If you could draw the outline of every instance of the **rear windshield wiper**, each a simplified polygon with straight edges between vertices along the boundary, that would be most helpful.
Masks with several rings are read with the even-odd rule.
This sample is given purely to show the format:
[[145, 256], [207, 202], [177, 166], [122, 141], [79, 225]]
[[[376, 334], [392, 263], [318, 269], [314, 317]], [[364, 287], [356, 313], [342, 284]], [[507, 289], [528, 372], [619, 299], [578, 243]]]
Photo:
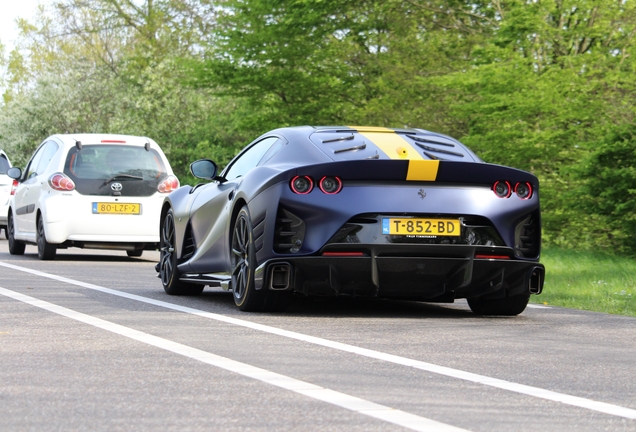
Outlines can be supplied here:
[[106, 185], [112, 181], [117, 180], [143, 180], [143, 178], [144, 177], [125, 174], [118, 174], [106, 179], [102, 185], [102, 186]]

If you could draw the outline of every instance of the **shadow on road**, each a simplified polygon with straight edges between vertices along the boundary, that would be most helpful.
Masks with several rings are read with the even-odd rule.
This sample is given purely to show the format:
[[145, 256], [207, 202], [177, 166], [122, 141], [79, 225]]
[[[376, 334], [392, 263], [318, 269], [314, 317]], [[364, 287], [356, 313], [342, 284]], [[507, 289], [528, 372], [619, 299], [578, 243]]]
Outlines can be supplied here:
[[[101, 253], [97, 251], [92, 250], [91, 253], [73, 254], [75, 253], [58, 253], [53, 261], [48, 261], [51, 262], [57, 261], [66, 262], [72, 261], [87, 262], [141, 262], [146, 263], [153, 262], [157, 262], [157, 259], [150, 254], [154, 253], [151, 250], [148, 257], [144, 256], [132, 258], [127, 256], [124, 252], [118, 251], [120, 255], [115, 255], [116, 252], [108, 251], [108, 254]], [[37, 253], [27, 253], [18, 256], [7, 253], [0, 253], [0, 259], [4, 261], [39, 261]]]
[[199, 307], [207, 310], [214, 309], [216, 313], [220, 313], [246, 319], [259, 316], [302, 317], [363, 318], [450, 318], [454, 319], [463, 318], [475, 318], [476, 316], [469, 310], [465, 304], [440, 304], [398, 300], [367, 298], [359, 297], [319, 298], [295, 297], [285, 312], [243, 312], [237, 309], [233, 300], [232, 293], [217, 290], [211, 291], [207, 288], [200, 296], [191, 299], [197, 299], [202, 303]]

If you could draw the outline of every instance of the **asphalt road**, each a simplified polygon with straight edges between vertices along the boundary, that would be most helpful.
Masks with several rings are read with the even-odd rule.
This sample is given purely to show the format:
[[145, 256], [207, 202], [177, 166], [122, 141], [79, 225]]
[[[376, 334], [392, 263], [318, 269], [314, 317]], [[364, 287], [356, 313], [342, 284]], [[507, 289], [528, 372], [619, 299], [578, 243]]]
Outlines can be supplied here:
[[0, 431], [117, 430], [289, 430], [352, 431], [414, 430], [435, 431], [636, 431], [636, 319], [553, 307], [532, 307], [516, 318], [475, 317], [464, 302], [446, 305], [390, 301], [348, 300], [321, 302], [297, 299], [286, 313], [242, 313], [234, 308], [231, 293], [207, 288], [200, 297], [171, 297], [164, 293], [153, 269], [159, 253], [145, 253], [142, 258], [129, 258], [122, 252], [84, 251], [75, 248], [59, 252], [56, 261], [38, 261], [35, 247], [28, 246], [24, 257], [9, 256], [5, 239], [0, 240]]

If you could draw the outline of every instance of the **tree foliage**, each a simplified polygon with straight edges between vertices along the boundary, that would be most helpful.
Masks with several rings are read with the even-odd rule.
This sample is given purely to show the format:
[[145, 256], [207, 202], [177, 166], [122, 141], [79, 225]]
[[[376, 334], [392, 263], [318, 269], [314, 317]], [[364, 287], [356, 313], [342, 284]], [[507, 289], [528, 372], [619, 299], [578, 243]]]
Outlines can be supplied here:
[[17, 152], [19, 161], [43, 138], [53, 132], [98, 131], [148, 135], [162, 143], [178, 173], [184, 177], [189, 161], [206, 156], [225, 163], [246, 141], [271, 128], [302, 124], [363, 124], [394, 127], [418, 127], [446, 133], [464, 141], [486, 161], [527, 169], [540, 177], [545, 241], [556, 245], [583, 248], [596, 246], [636, 255], [636, 243], [632, 239], [636, 182], [634, 148], [636, 79], [633, 55], [636, 30], [635, 0], [147, 0], [58, 0], [54, 9], [42, 12], [34, 23], [21, 22], [22, 36], [18, 49], [0, 56], [3, 72], [3, 104], [0, 111], [0, 145]]
[[116, 0], [71, 0], [57, 3], [54, 12], [56, 21], [42, 11], [35, 23], [21, 22], [22, 34], [20, 45], [10, 54], [5, 73], [4, 104], [0, 113], [0, 145], [11, 152], [14, 163], [23, 163], [37, 145], [47, 136], [55, 133], [104, 132], [150, 136], [161, 144], [181, 178], [187, 174], [187, 167], [197, 150], [215, 150], [223, 161], [241, 145], [234, 140], [242, 135], [234, 125], [241, 103], [228, 104], [206, 89], [197, 89], [182, 85], [182, 70], [177, 60], [195, 48], [207, 26], [200, 23], [207, 9], [198, 3], [178, 2], [148, 2], [141, 8], [132, 2]]

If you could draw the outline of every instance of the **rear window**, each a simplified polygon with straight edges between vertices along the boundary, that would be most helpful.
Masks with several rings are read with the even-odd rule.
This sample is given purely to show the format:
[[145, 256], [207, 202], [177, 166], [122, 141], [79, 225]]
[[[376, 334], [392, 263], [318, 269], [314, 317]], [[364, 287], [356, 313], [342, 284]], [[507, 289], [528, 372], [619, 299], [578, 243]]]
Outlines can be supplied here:
[[64, 167], [64, 173], [74, 180], [77, 190], [80, 194], [101, 195], [113, 195], [113, 190], [108, 186], [114, 182], [121, 183], [123, 187], [120, 192], [122, 196], [149, 196], [157, 191], [157, 185], [168, 175], [164, 164], [158, 152], [153, 149], [147, 150], [143, 147], [119, 145], [84, 145], [81, 150], [74, 147], [69, 150]]

